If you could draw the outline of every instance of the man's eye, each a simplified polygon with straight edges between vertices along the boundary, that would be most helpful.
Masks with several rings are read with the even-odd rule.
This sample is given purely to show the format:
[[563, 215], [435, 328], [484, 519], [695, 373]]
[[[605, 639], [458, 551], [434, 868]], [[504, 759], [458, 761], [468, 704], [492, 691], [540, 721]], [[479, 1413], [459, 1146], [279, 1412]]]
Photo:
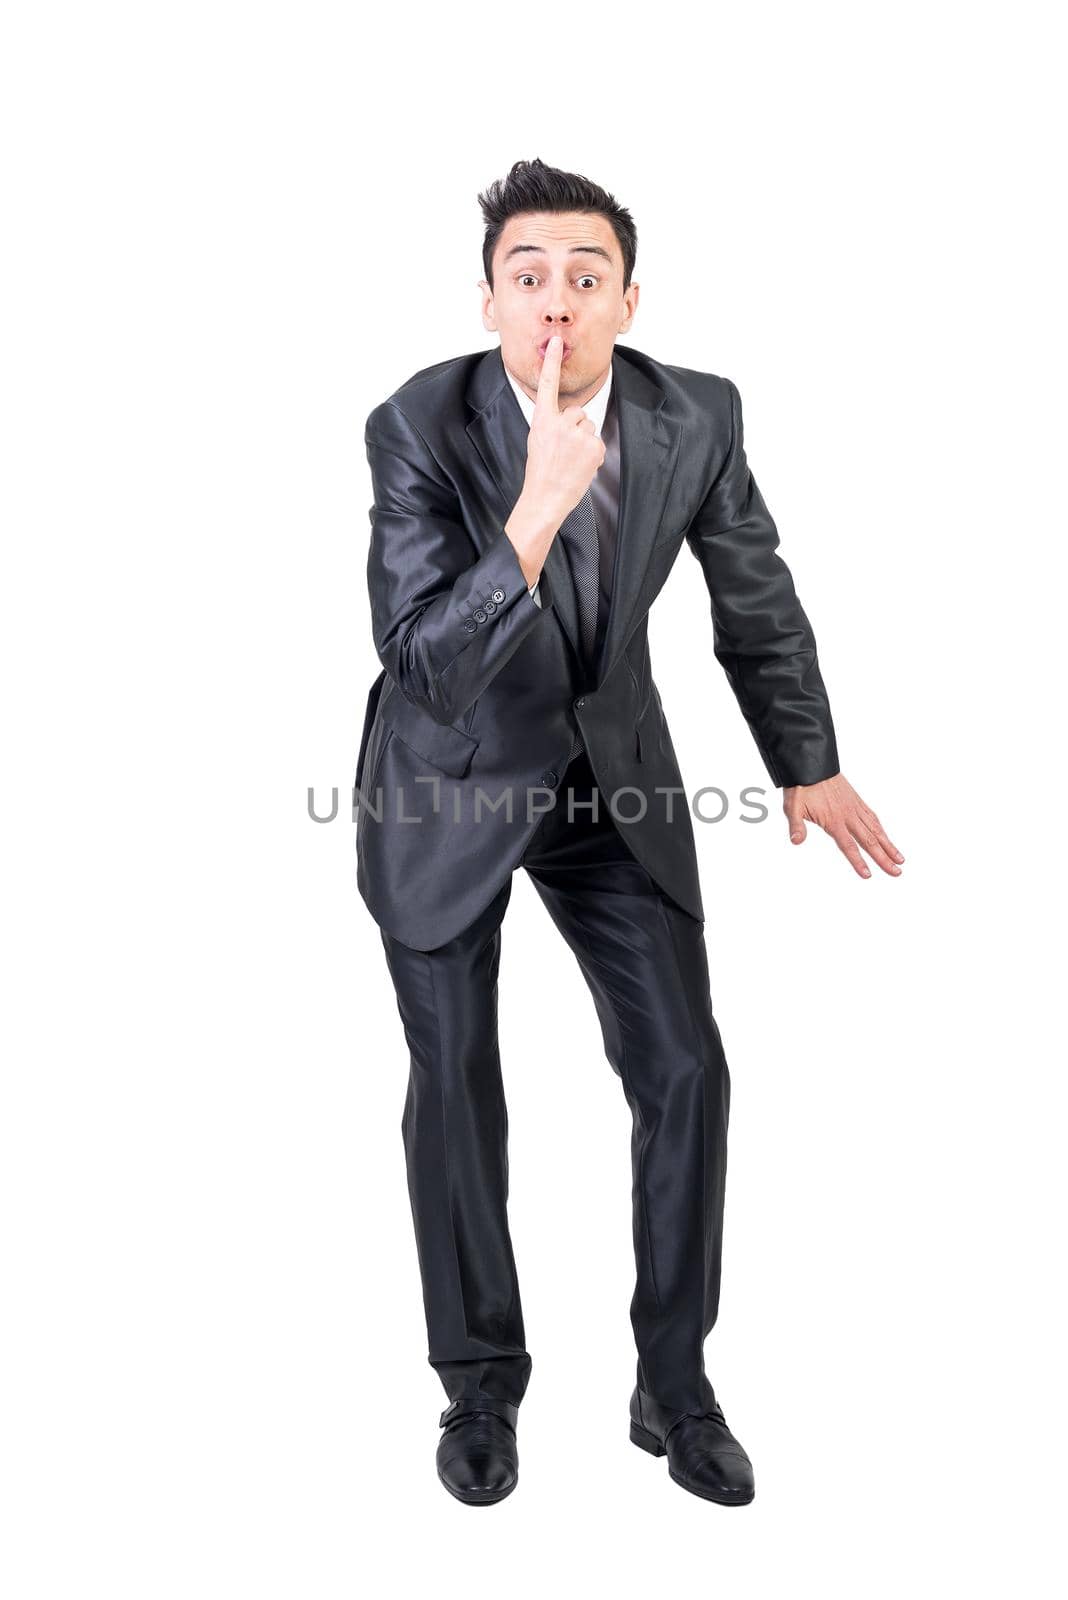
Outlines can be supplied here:
[[[521, 286], [536, 283], [537, 281], [536, 275], [530, 274], [522, 274], [518, 280]], [[578, 280], [581, 284], [584, 281], [595, 287], [598, 281], [595, 275], [589, 274], [585, 274]]]

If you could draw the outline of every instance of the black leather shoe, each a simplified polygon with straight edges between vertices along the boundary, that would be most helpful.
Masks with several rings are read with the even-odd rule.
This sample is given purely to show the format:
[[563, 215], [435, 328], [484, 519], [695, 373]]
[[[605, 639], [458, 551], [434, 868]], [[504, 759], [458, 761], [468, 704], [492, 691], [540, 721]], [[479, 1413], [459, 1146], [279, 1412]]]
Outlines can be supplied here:
[[492, 1504], [506, 1497], [516, 1486], [518, 1475], [517, 1442], [516, 1433], [518, 1407], [492, 1396], [453, 1401], [441, 1415], [440, 1424], [444, 1429], [436, 1454], [438, 1476], [445, 1487], [453, 1496], [467, 1504]]
[[669, 1412], [636, 1387], [630, 1401], [630, 1440], [654, 1456], [667, 1455], [669, 1476], [685, 1489], [705, 1499], [728, 1505], [745, 1504], [753, 1500], [755, 1491], [753, 1468], [747, 1453], [731, 1433], [715, 1396], [701, 1413]]

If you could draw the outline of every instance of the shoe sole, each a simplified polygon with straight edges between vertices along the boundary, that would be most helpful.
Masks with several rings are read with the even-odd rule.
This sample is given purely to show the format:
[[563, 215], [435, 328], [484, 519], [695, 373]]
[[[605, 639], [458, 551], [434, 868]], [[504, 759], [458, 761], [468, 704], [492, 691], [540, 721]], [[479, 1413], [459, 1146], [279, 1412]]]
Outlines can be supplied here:
[[458, 1491], [451, 1486], [439, 1472], [438, 1477], [444, 1488], [455, 1498], [462, 1503], [472, 1505], [485, 1505], [497, 1503], [507, 1497], [516, 1488], [518, 1481], [518, 1475], [514, 1478], [509, 1486], [502, 1491], [470, 1491], [466, 1493]]
[[[751, 1503], [756, 1492], [752, 1489], [735, 1491], [727, 1489], [718, 1492], [696, 1488], [676, 1475], [668, 1464], [669, 1477], [686, 1491], [711, 1502], [726, 1505], [739, 1505]], [[666, 1449], [656, 1436], [632, 1420], [630, 1426], [630, 1440], [640, 1448], [655, 1457], [666, 1456]]]

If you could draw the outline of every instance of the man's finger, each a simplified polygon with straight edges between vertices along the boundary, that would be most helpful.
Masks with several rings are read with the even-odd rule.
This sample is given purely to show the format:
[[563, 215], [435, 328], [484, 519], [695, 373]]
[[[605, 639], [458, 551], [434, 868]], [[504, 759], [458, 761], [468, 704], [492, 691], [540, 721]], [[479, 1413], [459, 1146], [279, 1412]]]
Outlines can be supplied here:
[[791, 842], [798, 843], [805, 841], [807, 831], [803, 815], [803, 804], [795, 789], [784, 806], [784, 812], [789, 826]]
[[543, 361], [538, 385], [535, 410], [558, 411], [558, 394], [559, 376], [561, 367], [563, 342], [560, 336], [553, 336], [549, 341]]
[[874, 831], [860, 818], [846, 823], [852, 835], [865, 849], [880, 868], [889, 875], [900, 876], [901, 869], [891, 858], [882, 845]]
[[576, 427], [588, 432], [596, 432], [594, 422], [585, 411], [581, 405], [574, 404], [561, 408], [561, 415], [567, 415], [574, 423]]
[[846, 827], [840, 826], [831, 834], [841, 851], [845, 855], [859, 875], [864, 878], [870, 878], [871, 874], [861, 855], [856, 843]]
[[894, 860], [900, 863], [904, 861], [903, 853], [894, 845], [880, 825], [876, 824], [873, 830], [881, 845]]
[[890, 840], [877, 815], [869, 808], [862, 805], [861, 814], [879, 842], [891, 857], [898, 862], [904, 862], [904, 856]]

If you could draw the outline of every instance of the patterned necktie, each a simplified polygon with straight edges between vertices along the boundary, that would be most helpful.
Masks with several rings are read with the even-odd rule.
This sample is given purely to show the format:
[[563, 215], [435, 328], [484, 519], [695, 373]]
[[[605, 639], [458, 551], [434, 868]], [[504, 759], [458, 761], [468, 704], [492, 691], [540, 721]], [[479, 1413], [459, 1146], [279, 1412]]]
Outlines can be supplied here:
[[[594, 505], [591, 492], [587, 490], [580, 501], [560, 526], [557, 536], [562, 542], [569, 565], [576, 597], [585, 670], [592, 677], [598, 613], [599, 587], [599, 549]], [[585, 744], [576, 720], [568, 762], [572, 761]]]
[[598, 615], [600, 558], [594, 504], [591, 492], [588, 488], [582, 498], [560, 526], [558, 534], [567, 554], [576, 596], [585, 666], [588, 672], [593, 669]]

